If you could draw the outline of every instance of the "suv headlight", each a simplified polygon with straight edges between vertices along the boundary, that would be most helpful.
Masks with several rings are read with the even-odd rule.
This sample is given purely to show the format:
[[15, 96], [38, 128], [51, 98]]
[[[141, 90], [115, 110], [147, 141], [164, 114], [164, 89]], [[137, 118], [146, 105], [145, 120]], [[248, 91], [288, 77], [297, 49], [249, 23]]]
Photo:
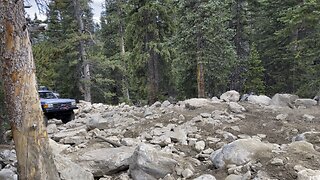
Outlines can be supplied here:
[[53, 108], [53, 104], [49, 103], [50, 104], [44, 104], [43, 108], [44, 107], [45, 108]]
[[76, 106], [76, 102], [74, 101], [72, 101], [71, 104], [72, 106]]

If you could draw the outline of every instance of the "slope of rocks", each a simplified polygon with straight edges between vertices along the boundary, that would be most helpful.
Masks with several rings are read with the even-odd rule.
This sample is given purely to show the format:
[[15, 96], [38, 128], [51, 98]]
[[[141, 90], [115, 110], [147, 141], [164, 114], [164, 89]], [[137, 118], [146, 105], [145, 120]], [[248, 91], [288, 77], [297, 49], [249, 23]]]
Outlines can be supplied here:
[[[208, 180], [247, 180], [251, 179], [260, 180], [270, 180], [274, 179], [285, 180], [293, 179], [304, 180], [320, 180], [320, 107], [314, 99], [302, 99], [294, 95], [286, 94], [277, 94], [273, 97], [249, 95], [242, 97], [235, 91], [229, 91], [219, 98], [205, 99], [191, 99], [172, 104], [168, 101], [157, 102], [150, 106], [138, 107], [122, 104], [114, 106], [81, 102], [74, 121], [64, 124], [59, 120], [50, 120], [47, 130], [51, 139], [50, 143], [54, 153], [56, 163], [61, 179], [94, 179], [107, 180], [111, 179], [124, 180], [155, 180], [159, 179], [168, 180], [185, 179]], [[14, 150], [2, 149], [0, 153], [0, 179], [17, 179], [15, 154]]]

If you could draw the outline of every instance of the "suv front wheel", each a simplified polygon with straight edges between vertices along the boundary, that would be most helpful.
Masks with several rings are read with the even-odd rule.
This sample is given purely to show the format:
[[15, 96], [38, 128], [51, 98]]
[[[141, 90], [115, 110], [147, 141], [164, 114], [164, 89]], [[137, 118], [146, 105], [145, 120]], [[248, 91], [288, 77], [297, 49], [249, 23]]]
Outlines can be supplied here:
[[66, 113], [62, 118], [63, 119], [61, 119], [64, 124], [69, 122], [75, 119], [75, 115], [73, 111], [70, 111], [70, 113]]

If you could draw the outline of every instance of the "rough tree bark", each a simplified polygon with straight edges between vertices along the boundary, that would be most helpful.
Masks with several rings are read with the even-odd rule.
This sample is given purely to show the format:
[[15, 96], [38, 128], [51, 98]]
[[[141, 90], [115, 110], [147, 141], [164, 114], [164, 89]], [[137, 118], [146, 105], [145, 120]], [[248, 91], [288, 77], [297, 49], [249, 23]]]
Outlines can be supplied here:
[[60, 179], [53, 160], [51, 150], [49, 146], [48, 137], [44, 123], [42, 112], [36, 86], [35, 67], [32, 54], [31, 45], [27, 29], [26, 21], [24, 15], [24, 8], [23, 1], [11, 0], [0, 0], [0, 59], [2, 63], [2, 79], [4, 83], [5, 99], [14, 139], [18, 162], [18, 171], [20, 180], [43, 180], [48, 179], [53, 180]]
[[[84, 78], [83, 77], [84, 84], [83, 82], [84, 90], [84, 100], [88, 102], [91, 102], [91, 79], [90, 66], [85, 49], [85, 44], [84, 40], [80, 40], [79, 45], [79, 49], [80, 59], [82, 63]], [[73, 0], [75, 13], [75, 18], [77, 19], [78, 27], [78, 31], [80, 35], [84, 34], [85, 32], [84, 24], [82, 18], [82, 13], [79, 0]]]
[[200, 57], [201, 57], [201, 52], [200, 52], [202, 48], [201, 39], [200, 35], [198, 35], [197, 40], [197, 72], [197, 84], [198, 94], [198, 98], [202, 98], [205, 97], [205, 87], [204, 72], [204, 68], [203, 63]]
[[[122, 60], [122, 62], [124, 69], [125, 72], [122, 80], [123, 82], [123, 93], [125, 96], [127, 101], [130, 101], [130, 97], [128, 85], [128, 81], [126, 73], [127, 69], [125, 58], [125, 52], [126, 54], [125, 47], [125, 42], [124, 37], [125, 35], [124, 28], [125, 30], [124, 26], [125, 26], [123, 21], [121, 18], [119, 25], [120, 43], [120, 52]], [[123, 12], [121, 5], [121, 0], [118, 0], [118, 15], [120, 19], [122, 16], [122, 10]]]

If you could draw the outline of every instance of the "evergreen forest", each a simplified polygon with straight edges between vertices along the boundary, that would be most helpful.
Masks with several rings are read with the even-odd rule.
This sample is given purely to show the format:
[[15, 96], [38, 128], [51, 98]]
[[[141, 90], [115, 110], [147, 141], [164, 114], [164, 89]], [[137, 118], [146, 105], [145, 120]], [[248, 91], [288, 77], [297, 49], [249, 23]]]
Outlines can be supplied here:
[[[117, 104], [124, 102], [137, 105], [149, 104], [158, 100], [173, 99], [177, 100], [195, 97], [208, 97], [219, 96], [226, 91], [231, 89], [243, 93], [265, 94], [271, 96], [276, 93], [292, 93], [304, 97], [312, 98], [320, 92], [320, 0], [154, 0], [105, 0], [99, 23], [93, 21], [93, 11], [90, 0], [57, 0], [49, 2], [46, 13], [47, 19], [43, 22], [36, 17], [28, 20], [33, 48], [33, 53], [36, 64], [38, 85], [44, 85], [55, 91], [59, 92], [62, 97], [69, 97], [94, 102]], [[45, 31], [38, 28], [41, 24], [47, 24]]]

